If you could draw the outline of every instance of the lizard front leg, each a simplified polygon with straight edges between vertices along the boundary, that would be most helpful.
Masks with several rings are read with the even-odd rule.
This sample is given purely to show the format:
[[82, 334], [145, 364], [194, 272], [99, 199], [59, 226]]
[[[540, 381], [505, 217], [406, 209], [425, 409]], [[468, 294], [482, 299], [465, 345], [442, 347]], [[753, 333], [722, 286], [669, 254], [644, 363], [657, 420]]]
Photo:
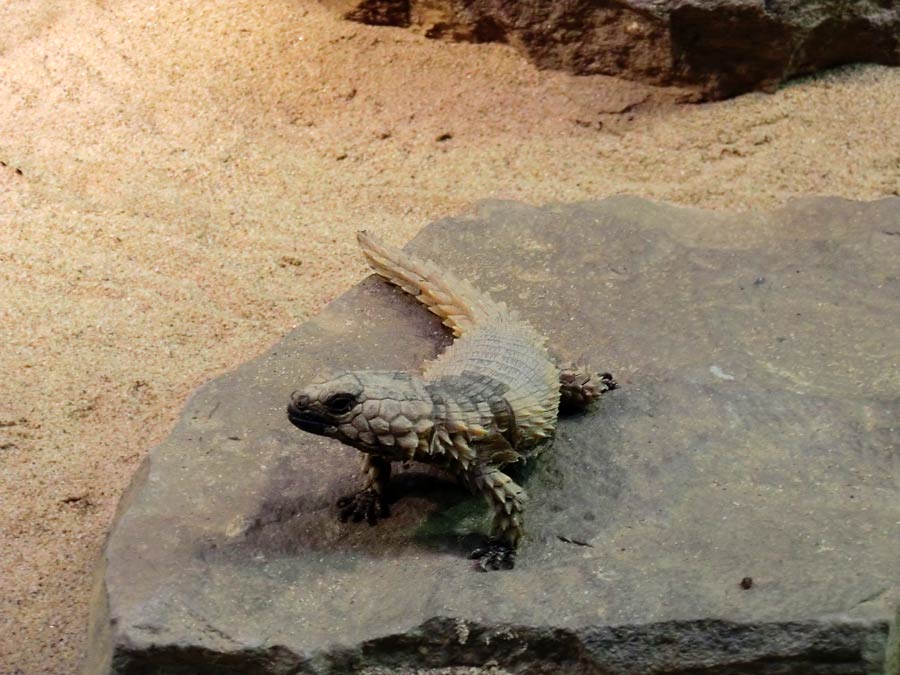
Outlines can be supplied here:
[[390, 478], [391, 464], [389, 460], [368, 454], [363, 452], [362, 459], [363, 487], [358, 492], [342, 497], [337, 501], [337, 505], [341, 522], [353, 521], [358, 523], [364, 519], [371, 525], [375, 525], [379, 518], [385, 518], [390, 515], [386, 500], [386, 488]]
[[491, 538], [487, 544], [474, 550], [470, 557], [479, 560], [478, 566], [484, 571], [506, 569], [513, 569], [515, 562], [515, 550], [523, 534], [523, 518], [524, 504], [527, 499], [525, 491], [507, 475], [494, 466], [475, 467], [472, 482], [477, 490], [484, 496], [494, 511]]

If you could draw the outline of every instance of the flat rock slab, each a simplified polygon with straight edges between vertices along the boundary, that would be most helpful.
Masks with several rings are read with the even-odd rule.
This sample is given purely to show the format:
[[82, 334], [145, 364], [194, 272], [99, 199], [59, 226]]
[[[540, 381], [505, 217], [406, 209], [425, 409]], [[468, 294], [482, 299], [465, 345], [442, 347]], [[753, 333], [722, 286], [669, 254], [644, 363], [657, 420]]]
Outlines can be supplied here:
[[731, 215], [675, 208], [632, 198], [614, 198], [599, 202], [536, 208], [508, 202], [484, 202], [473, 215], [434, 223], [409, 245], [529, 316], [558, 352], [615, 373], [622, 386], [590, 413], [561, 421], [555, 441], [523, 479], [531, 496], [526, 525], [528, 534], [515, 571], [476, 573], [464, 554], [488, 527], [488, 507], [444, 478], [414, 466], [396, 476], [392, 517], [376, 526], [338, 523], [333, 502], [357, 483], [357, 451], [294, 429], [284, 415], [290, 392], [324, 368], [415, 369], [449, 342], [438, 322], [406, 295], [371, 277], [260, 357], [198, 390], [169, 439], [152, 451], [124, 504], [106, 548], [87, 672], [194, 674], [405, 672], [409, 669], [496, 664], [514, 673], [900, 673], [897, 621], [900, 582], [900, 198], [864, 203], [830, 199], [803, 200], [772, 213]]

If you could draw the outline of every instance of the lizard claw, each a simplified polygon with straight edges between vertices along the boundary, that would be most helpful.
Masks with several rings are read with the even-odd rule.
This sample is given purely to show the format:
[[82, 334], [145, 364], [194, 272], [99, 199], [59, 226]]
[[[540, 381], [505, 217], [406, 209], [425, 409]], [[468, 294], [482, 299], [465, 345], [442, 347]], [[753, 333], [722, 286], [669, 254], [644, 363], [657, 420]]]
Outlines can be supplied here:
[[336, 502], [339, 512], [340, 522], [346, 522], [350, 519], [354, 522], [361, 522], [364, 518], [370, 526], [376, 524], [379, 518], [387, 518], [390, 514], [386, 501], [374, 490], [367, 488], [353, 494], [342, 497]]
[[610, 373], [606, 372], [599, 375], [601, 393], [614, 390], [619, 388], [618, 384]]
[[513, 569], [515, 564], [516, 554], [515, 550], [512, 546], [497, 539], [491, 539], [484, 545], [477, 548], [470, 554], [469, 558], [477, 560], [476, 569], [487, 572], [487, 571], [506, 570]]

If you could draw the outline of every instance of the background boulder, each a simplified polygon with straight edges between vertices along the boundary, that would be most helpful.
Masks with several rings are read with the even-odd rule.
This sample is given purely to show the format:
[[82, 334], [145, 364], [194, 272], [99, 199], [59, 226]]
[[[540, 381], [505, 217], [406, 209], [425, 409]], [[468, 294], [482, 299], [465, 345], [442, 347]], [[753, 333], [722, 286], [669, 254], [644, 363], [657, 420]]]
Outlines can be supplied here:
[[787, 78], [853, 62], [871, 62], [892, 65], [900, 64], [900, 3], [895, 0], [821, 0], [799, 2], [792, 0], [606, 0], [602, 2], [538, 0], [332, 0], [331, 4], [347, 18], [371, 24], [409, 27], [432, 38], [481, 42], [497, 41], [510, 43], [541, 68], [559, 69], [578, 74], [606, 74], [662, 85], [676, 85], [695, 89], [703, 98], [718, 99], [757, 89], [769, 90]]

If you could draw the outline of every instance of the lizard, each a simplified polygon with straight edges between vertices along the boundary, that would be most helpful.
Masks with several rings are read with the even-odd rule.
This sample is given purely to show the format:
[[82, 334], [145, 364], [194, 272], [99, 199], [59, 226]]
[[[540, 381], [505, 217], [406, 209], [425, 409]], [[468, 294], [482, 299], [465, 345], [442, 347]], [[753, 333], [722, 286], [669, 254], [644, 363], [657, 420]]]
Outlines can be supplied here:
[[586, 367], [557, 365], [545, 346], [546, 338], [504, 303], [495, 301], [474, 286], [428, 261], [387, 245], [364, 230], [356, 235], [364, 256], [377, 274], [416, 298], [450, 328], [455, 339], [450, 346], [422, 368], [420, 373], [372, 370], [340, 372], [314, 382], [292, 393], [286, 412], [291, 423], [303, 431], [334, 438], [361, 451], [363, 480], [360, 490], [337, 501], [340, 520], [366, 521], [371, 525], [389, 515], [386, 493], [393, 462], [418, 461], [446, 468], [473, 491], [484, 496], [493, 511], [491, 537], [471, 554], [480, 570], [512, 569], [524, 529], [525, 491], [503, 469], [536, 456], [553, 435], [560, 410], [581, 410], [617, 385], [609, 373], [595, 374]]

